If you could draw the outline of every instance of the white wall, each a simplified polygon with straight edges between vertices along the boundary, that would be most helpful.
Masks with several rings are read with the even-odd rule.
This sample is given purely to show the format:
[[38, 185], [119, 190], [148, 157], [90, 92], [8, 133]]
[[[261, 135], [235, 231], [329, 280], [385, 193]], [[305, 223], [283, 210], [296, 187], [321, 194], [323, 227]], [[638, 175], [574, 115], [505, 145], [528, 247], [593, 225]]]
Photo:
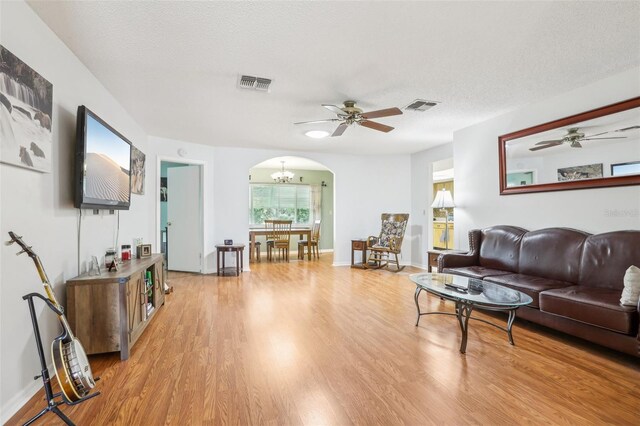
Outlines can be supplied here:
[[453, 146], [455, 170], [456, 209], [455, 214], [456, 231], [454, 236], [456, 247], [468, 247], [467, 234], [469, 230], [499, 224], [517, 225], [531, 230], [549, 227], [570, 227], [594, 233], [625, 229], [640, 229], [640, 186], [577, 190], [499, 196], [498, 155], [498, 136], [631, 98], [640, 95], [640, 68], [636, 67], [627, 71], [547, 100], [536, 103], [476, 125], [455, 132]]
[[[412, 219], [410, 230], [411, 251], [412, 255], [411, 260], [412, 265], [423, 268], [427, 268], [427, 250], [431, 247], [432, 235], [433, 209], [430, 207], [433, 201], [433, 162], [453, 157], [453, 143], [448, 143], [427, 150], [416, 153], [411, 156], [411, 215]], [[453, 165], [455, 171], [458, 167], [454, 160]], [[457, 192], [457, 179], [455, 183]], [[457, 212], [453, 217], [457, 218]]]
[[[0, 240], [7, 240], [7, 231], [14, 230], [39, 254], [60, 302], [64, 303], [64, 281], [78, 274], [77, 228], [78, 210], [73, 207], [73, 151], [75, 140], [76, 109], [80, 105], [85, 104], [123, 134], [144, 152], [147, 152], [147, 138], [145, 133], [99, 82], [24, 2], [0, 2], [0, 43], [51, 82], [54, 90], [53, 129], [53, 171], [49, 175], [3, 164], [0, 165], [0, 191], [1, 197]], [[2, 247], [0, 253], [2, 267], [0, 274], [0, 423], [5, 422], [43, 384], [32, 379], [40, 370], [27, 305], [20, 297], [31, 292], [42, 292], [42, 286], [31, 260], [27, 256], [16, 257], [16, 246]], [[114, 245], [115, 215], [102, 214], [95, 216], [87, 210], [83, 219], [80, 261], [85, 264], [90, 255], [104, 255], [105, 249]], [[136, 235], [150, 240], [153, 228], [152, 221], [147, 220], [153, 208], [147, 196], [132, 195], [132, 209], [121, 213], [120, 244], [129, 241]], [[43, 341], [48, 346], [59, 330], [57, 319], [41, 304], [37, 304]], [[151, 181], [147, 173], [147, 192]]]

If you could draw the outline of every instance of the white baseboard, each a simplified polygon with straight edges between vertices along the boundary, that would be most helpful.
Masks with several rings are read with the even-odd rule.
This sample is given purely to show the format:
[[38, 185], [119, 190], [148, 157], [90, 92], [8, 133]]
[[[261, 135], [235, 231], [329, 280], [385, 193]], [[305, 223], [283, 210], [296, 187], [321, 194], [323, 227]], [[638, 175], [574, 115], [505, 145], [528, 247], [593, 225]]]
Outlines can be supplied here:
[[[4, 424], [14, 415], [39, 391], [44, 387], [41, 379], [37, 380], [35, 380], [21, 391], [8, 400], [2, 407], [0, 410], [0, 424]], [[55, 371], [52, 366], [48, 366], [48, 369], [51, 375], [50, 379], [54, 381], [55, 375]], [[43, 401], [43, 409], [46, 402]]]
[[429, 269], [428, 268], [428, 265], [422, 264], [417, 264], [411, 263], [410, 266], [425, 270]]

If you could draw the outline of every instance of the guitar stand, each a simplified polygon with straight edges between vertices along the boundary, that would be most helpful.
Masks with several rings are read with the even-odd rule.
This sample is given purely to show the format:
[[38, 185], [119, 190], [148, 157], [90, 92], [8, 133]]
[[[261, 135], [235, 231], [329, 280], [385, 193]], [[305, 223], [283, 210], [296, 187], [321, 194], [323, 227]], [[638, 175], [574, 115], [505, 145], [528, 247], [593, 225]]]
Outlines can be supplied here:
[[[99, 391], [73, 402], [68, 400], [65, 395], [61, 392], [54, 394], [52, 388], [48, 371], [44, 355], [43, 348], [33, 301], [34, 297], [42, 299], [47, 305], [52, 310], [59, 316], [64, 314], [51, 302], [40, 294], [36, 293], [31, 293], [23, 296], [23, 299], [28, 301], [30, 312], [39, 358], [41, 365], [41, 374], [34, 377], [34, 380], [41, 378], [44, 384], [47, 406], [36, 415], [26, 422], [23, 426], [27, 426], [33, 423], [48, 412], [52, 412], [58, 416], [67, 426], [76, 426], [58, 407], [63, 404], [70, 405], [76, 405], [94, 397], [100, 395]], [[54, 399], [61, 397], [60, 402]], [[94, 378], [95, 382], [100, 378]]]

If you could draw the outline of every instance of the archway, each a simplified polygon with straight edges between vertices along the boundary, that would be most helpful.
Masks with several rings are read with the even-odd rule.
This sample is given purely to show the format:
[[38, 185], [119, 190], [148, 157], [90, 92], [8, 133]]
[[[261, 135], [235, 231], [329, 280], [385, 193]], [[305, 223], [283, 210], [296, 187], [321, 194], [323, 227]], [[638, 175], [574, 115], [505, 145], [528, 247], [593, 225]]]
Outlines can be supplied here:
[[[318, 162], [307, 158], [295, 156], [284, 156], [271, 158], [255, 165], [249, 169], [249, 220], [248, 227], [250, 232], [264, 228], [264, 219], [292, 219], [294, 228], [310, 228], [316, 220], [321, 220], [321, 230], [318, 248], [321, 253], [333, 253], [334, 239], [335, 176], [332, 170]], [[293, 232], [290, 246], [291, 260], [297, 259], [298, 236]], [[255, 239], [264, 247], [264, 236], [256, 235]], [[275, 174], [285, 172], [284, 177], [278, 180]], [[249, 257], [255, 260], [255, 252]], [[263, 260], [265, 253], [262, 249]]]

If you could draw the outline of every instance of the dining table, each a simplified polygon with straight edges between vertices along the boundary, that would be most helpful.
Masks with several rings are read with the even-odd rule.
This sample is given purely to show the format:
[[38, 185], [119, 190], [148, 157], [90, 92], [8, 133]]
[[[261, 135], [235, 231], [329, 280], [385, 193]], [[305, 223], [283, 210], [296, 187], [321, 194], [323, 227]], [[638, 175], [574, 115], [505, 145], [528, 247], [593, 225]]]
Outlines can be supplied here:
[[[309, 227], [295, 227], [291, 229], [291, 235], [298, 235], [301, 240], [306, 236], [307, 246], [307, 250], [308, 260], [311, 260], [311, 235], [312, 229]], [[269, 234], [269, 232], [274, 232], [264, 228], [252, 228], [249, 232], [250, 241], [249, 260], [252, 261], [254, 260], [254, 256], [256, 237], [259, 236], [265, 236]]]

